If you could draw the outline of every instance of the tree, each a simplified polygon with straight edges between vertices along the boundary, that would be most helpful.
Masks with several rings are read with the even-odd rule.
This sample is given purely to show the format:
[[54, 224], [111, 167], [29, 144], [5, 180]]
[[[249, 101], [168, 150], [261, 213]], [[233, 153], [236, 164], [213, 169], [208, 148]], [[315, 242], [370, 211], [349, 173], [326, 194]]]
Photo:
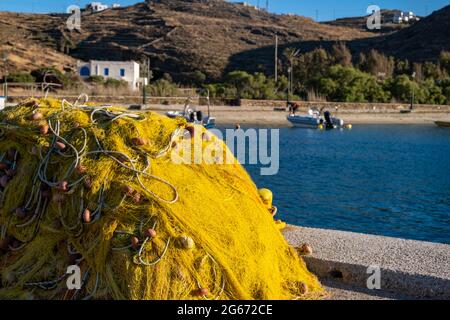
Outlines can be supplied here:
[[423, 69], [422, 64], [418, 63], [413, 63], [413, 70], [414, 80], [418, 82], [422, 81], [424, 77], [423, 74]]
[[287, 48], [284, 52], [284, 56], [285, 56], [289, 63], [289, 68], [288, 72], [289, 76], [288, 82], [289, 80], [288, 91], [289, 95], [287, 100], [291, 100], [291, 96], [294, 92], [294, 63], [300, 52], [298, 49], [292, 48]]
[[330, 68], [327, 76], [318, 80], [318, 90], [321, 95], [325, 95], [329, 99], [334, 101], [353, 102], [385, 102], [389, 100], [389, 95], [377, 81], [375, 77], [351, 67], [344, 67], [340, 65], [335, 65]]
[[414, 98], [414, 103], [418, 103], [419, 100], [421, 100], [421, 94], [419, 84], [411, 80], [408, 75], [400, 75], [392, 79], [387, 86], [389, 88], [392, 95], [394, 97], [398, 100], [407, 103], [411, 101], [412, 94], [414, 91], [415, 100]]
[[439, 85], [441, 89], [442, 94], [446, 97], [446, 104], [450, 104], [450, 78], [447, 78], [440, 81]]
[[445, 71], [447, 75], [450, 75], [450, 52], [446, 51], [442, 51], [440, 54], [440, 56], [439, 61], [441, 66]]
[[359, 70], [367, 72], [368, 71], [367, 58], [365, 54], [361, 52], [358, 57], [357, 67]]
[[408, 75], [412, 73], [409, 61], [406, 59], [404, 60], [398, 60], [395, 65], [395, 74], [397, 75], [404, 74], [408, 74]]
[[349, 67], [352, 66], [352, 56], [351, 52], [345, 44], [341, 42], [338, 42], [332, 46], [331, 52], [331, 56], [334, 64], [338, 64], [345, 67]]
[[294, 75], [297, 82], [296, 87], [305, 94], [310, 87], [313, 86], [317, 79], [321, 78], [327, 73], [329, 68], [332, 64], [332, 60], [329, 55], [327, 51], [322, 48], [318, 48], [314, 50], [300, 55], [299, 55], [294, 66]]
[[419, 96], [419, 103], [430, 104], [444, 104], [447, 98], [443, 95], [442, 90], [439, 86], [438, 87], [433, 79], [428, 79], [423, 81], [420, 84], [420, 88], [421, 96]]
[[234, 71], [229, 73], [228, 73], [225, 78], [226, 82], [231, 85], [236, 89], [237, 97], [237, 99], [241, 99], [246, 97], [244, 95], [246, 91], [247, 91], [251, 84], [252, 80], [252, 76], [246, 72], [244, 71]]
[[202, 85], [205, 81], [206, 79], [206, 75], [200, 71], [198, 70], [196, 70], [193, 74], [193, 80], [194, 84], [198, 85]]
[[392, 76], [394, 70], [395, 62], [394, 58], [389, 58], [375, 50], [372, 49], [369, 53], [367, 59], [367, 69], [366, 71], [377, 77], [388, 78]]
[[439, 64], [436, 64], [432, 62], [428, 62], [428, 61], [424, 63], [422, 67], [423, 73], [425, 79], [431, 78], [436, 80], [441, 79], [442, 79], [443, 75], [443, 73]]

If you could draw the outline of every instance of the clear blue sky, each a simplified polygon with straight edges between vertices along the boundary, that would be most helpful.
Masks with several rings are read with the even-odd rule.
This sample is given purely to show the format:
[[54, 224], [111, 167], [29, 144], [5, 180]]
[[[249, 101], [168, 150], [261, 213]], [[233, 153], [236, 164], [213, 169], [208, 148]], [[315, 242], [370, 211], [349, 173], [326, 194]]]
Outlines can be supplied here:
[[[397, 9], [412, 11], [421, 16], [429, 14], [433, 11], [450, 4], [450, 0], [375, 0], [371, 1], [351, 0], [270, 0], [270, 11], [280, 13], [295, 13], [301, 15], [310, 17], [315, 19], [317, 15], [320, 21], [331, 20], [335, 18], [365, 15], [367, 7], [372, 4], [375, 4], [382, 8]], [[35, 12], [33, 13], [56, 12], [64, 12], [68, 6], [74, 4], [82, 7], [91, 2], [90, 0], [0, 0], [0, 11]], [[141, 1], [135, 0], [103, 0], [102, 2], [106, 4], [119, 3], [124, 6], [133, 4]], [[244, 1], [257, 5], [259, 1], [261, 6], [265, 6], [266, 0], [246, 0]], [[241, 2], [245, 0], [238, 1]]]

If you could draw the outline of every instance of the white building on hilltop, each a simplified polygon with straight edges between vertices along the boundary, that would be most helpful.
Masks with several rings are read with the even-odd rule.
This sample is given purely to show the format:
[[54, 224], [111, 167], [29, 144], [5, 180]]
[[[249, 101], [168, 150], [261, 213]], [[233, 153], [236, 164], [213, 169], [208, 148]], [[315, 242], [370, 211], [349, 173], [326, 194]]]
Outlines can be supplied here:
[[393, 18], [393, 23], [399, 24], [404, 23], [406, 23], [419, 20], [419, 18], [412, 12], [399, 12], [401, 13], [396, 13]]
[[139, 64], [133, 61], [102, 61], [92, 60], [88, 62], [77, 62], [77, 72], [79, 76], [85, 79], [91, 76], [101, 76], [106, 79], [110, 78], [118, 80], [122, 80], [128, 83], [131, 90], [138, 90], [142, 83], [147, 84], [147, 78], [140, 78], [140, 68]]
[[100, 2], [92, 2], [87, 6], [92, 9], [92, 11], [96, 12], [100, 12], [105, 10], [108, 9], [108, 5], [104, 4], [103, 4]]

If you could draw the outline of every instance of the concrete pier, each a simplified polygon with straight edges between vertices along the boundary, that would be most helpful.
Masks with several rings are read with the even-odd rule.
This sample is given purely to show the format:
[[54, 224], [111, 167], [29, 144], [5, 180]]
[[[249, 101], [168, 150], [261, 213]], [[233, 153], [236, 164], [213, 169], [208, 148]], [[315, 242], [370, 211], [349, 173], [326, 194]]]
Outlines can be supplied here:
[[[363, 234], [348, 232], [289, 226], [283, 232], [287, 240], [294, 248], [299, 248], [304, 242], [310, 244], [314, 251], [312, 255], [302, 256], [307, 264], [309, 269], [319, 277], [324, 285], [328, 288], [332, 299], [450, 299], [450, 245]], [[367, 280], [373, 273], [368, 273], [368, 267], [379, 267], [381, 290], [368, 290], [367, 285]]]

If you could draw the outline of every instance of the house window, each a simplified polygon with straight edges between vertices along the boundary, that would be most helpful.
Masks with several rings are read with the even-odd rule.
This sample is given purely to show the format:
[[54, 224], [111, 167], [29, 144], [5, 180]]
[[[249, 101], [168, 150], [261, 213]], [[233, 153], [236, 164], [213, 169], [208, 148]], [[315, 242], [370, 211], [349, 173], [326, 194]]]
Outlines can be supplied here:
[[104, 76], [109, 76], [109, 68], [104, 68]]
[[125, 77], [125, 69], [120, 69], [120, 75], [121, 77]]

